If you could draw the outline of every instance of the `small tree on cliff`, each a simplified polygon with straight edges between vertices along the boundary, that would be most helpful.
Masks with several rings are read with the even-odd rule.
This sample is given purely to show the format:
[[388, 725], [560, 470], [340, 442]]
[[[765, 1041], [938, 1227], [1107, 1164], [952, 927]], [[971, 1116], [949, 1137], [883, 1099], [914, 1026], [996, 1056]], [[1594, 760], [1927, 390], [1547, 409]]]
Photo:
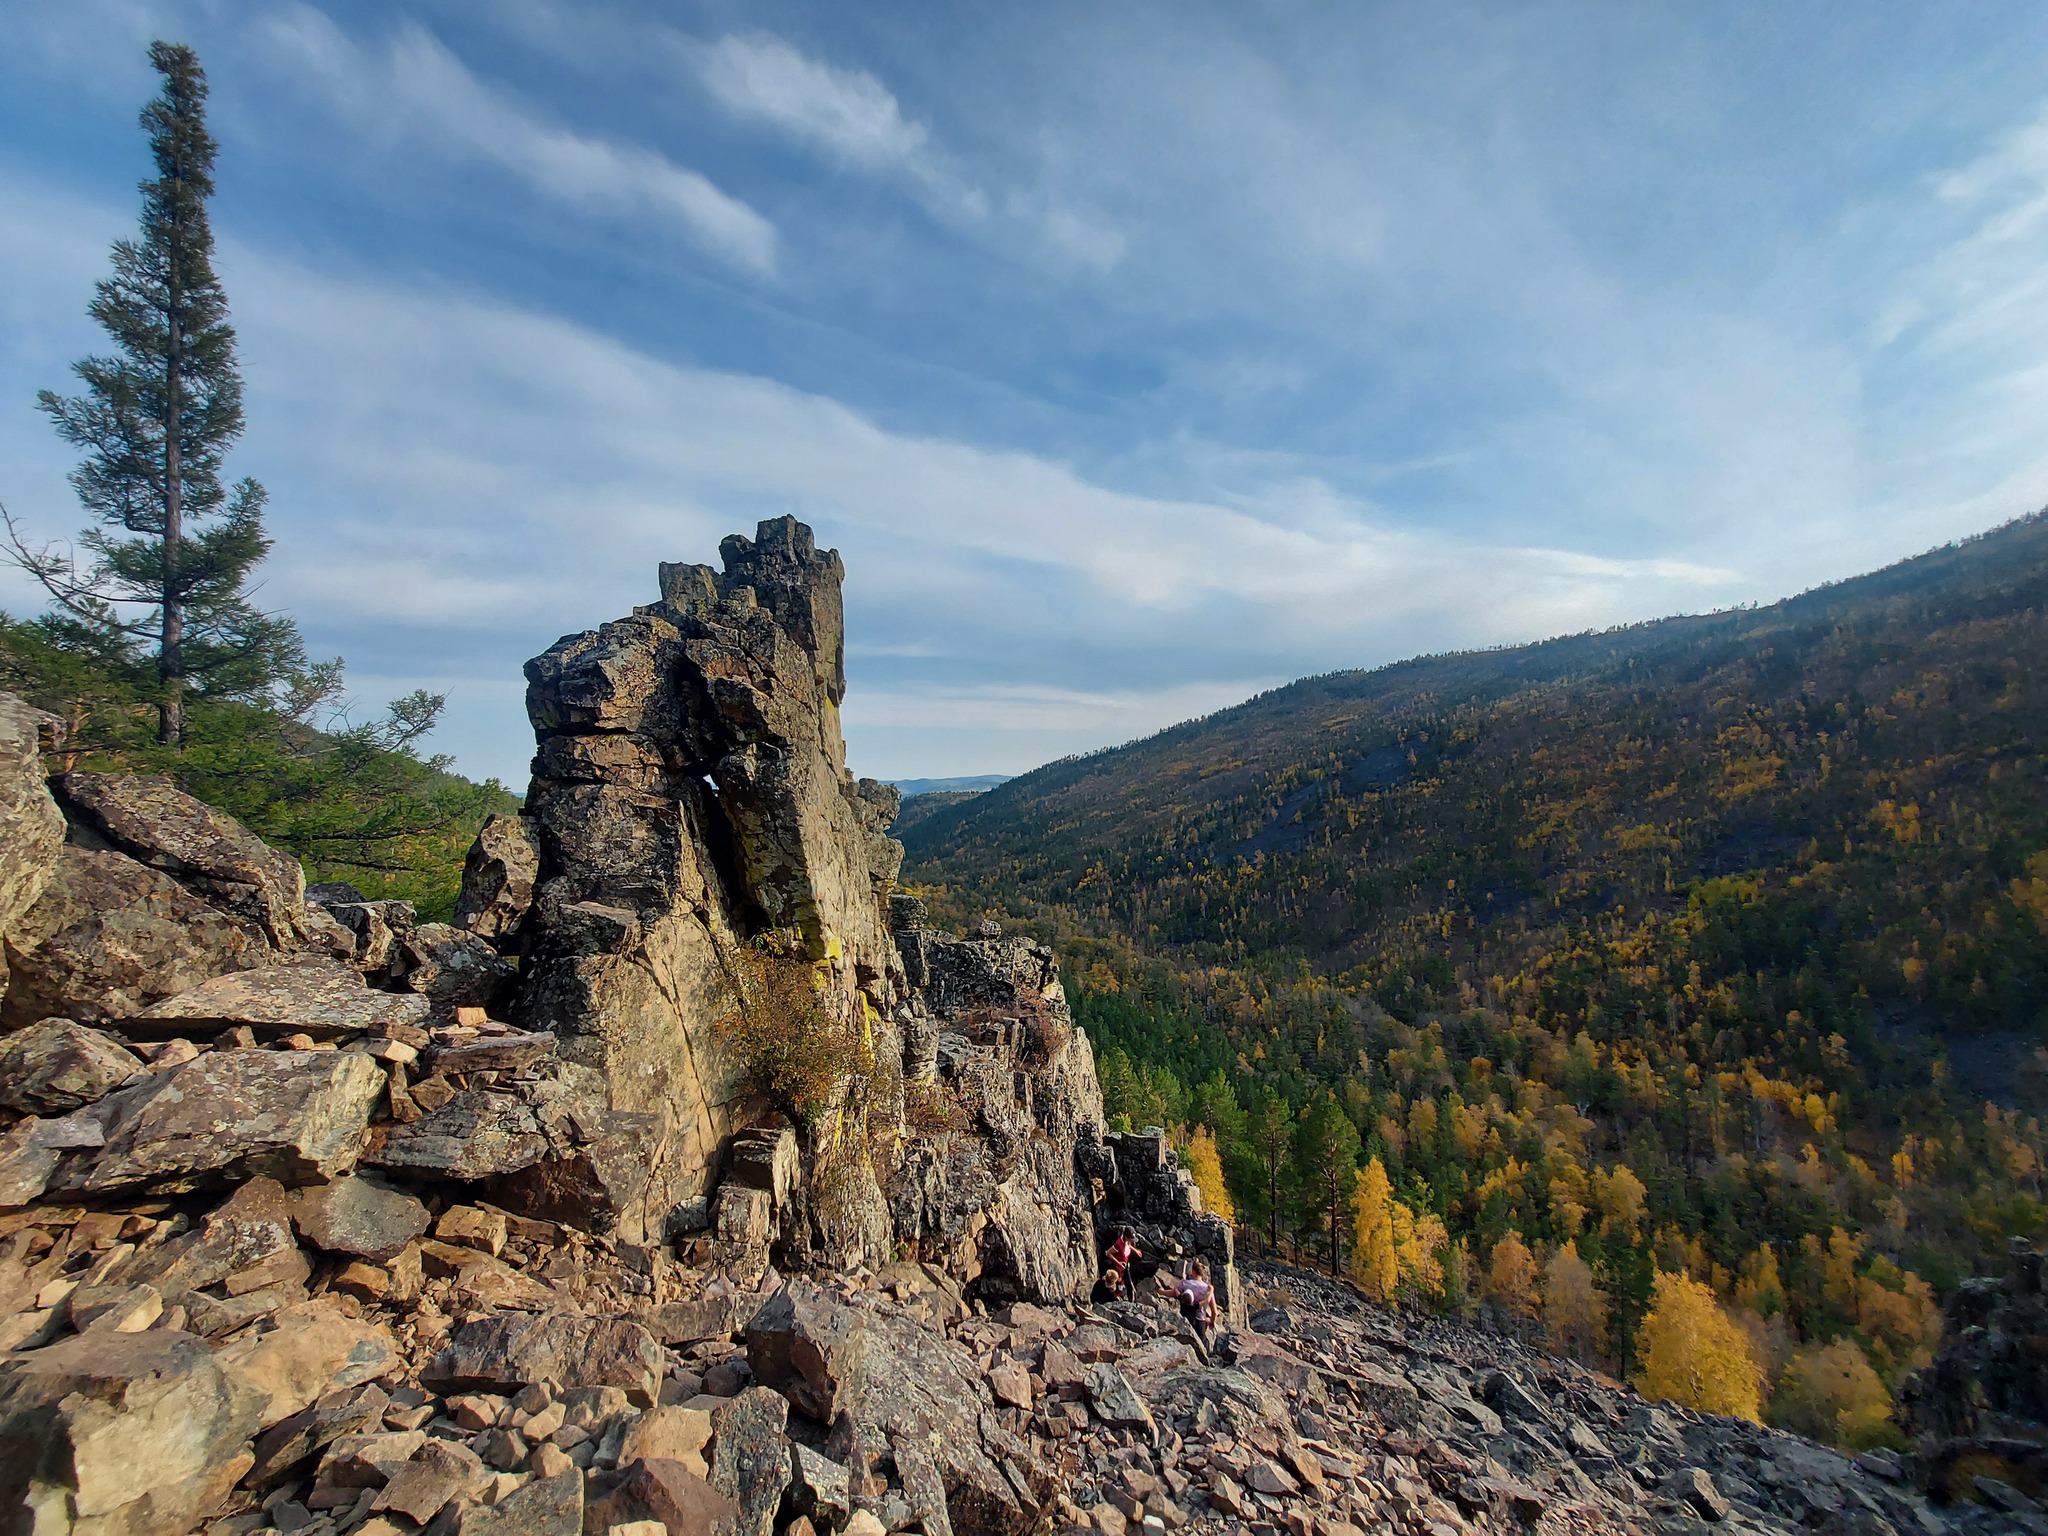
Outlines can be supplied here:
[[87, 358], [74, 367], [85, 390], [69, 398], [44, 390], [38, 400], [61, 436], [88, 455], [70, 478], [96, 523], [79, 537], [84, 552], [27, 545], [10, 516], [5, 525], [12, 558], [50, 593], [81, 649], [127, 657], [153, 644], [158, 741], [175, 749], [183, 739], [187, 686], [225, 697], [263, 696], [287, 676], [306, 679], [304, 650], [292, 621], [257, 609], [246, 595], [248, 576], [272, 547], [263, 525], [264, 489], [251, 479], [223, 486], [224, 455], [243, 432], [242, 386], [224, 292], [212, 265], [213, 243], [207, 211], [217, 145], [205, 126], [206, 79], [193, 49], [158, 41], [148, 52], [164, 88], [142, 113], [158, 174], [144, 183], [140, 236], [113, 246], [113, 274], [99, 283], [89, 312], [115, 342], [115, 355]]

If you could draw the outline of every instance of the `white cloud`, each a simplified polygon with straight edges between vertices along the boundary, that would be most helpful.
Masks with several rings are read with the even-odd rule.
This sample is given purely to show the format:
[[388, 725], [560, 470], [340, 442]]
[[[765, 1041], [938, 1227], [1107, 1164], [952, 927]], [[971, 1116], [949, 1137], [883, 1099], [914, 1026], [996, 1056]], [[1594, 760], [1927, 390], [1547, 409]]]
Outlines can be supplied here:
[[928, 134], [924, 125], [906, 120], [894, 95], [876, 78], [865, 71], [836, 67], [808, 58], [779, 38], [763, 34], [725, 36], [702, 51], [702, 78], [714, 97], [738, 117], [768, 123], [868, 169], [920, 164], [928, 149]]
[[382, 51], [359, 47], [321, 13], [295, 4], [268, 17], [258, 32], [280, 56], [322, 86], [334, 107], [366, 134], [405, 151], [422, 148], [454, 160], [482, 162], [514, 176], [556, 203], [578, 211], [671, 227], [713, 255], [754, 273], [767, 274], [776, 267], [777, 232], [767, 219], [699, 174], [642, 145], [617, 143], [564, 128], [502, 90], [485, 84], [429, 32], [413, 23], [402, 24]]
[[[1753, 578], [1672, 558], [1625, 560], [1539, 545], [1494, 544], [1389, 527], [1374, 508], [1294, 481], [1269, 504], [1142, 495], [1098, 482], [1048, 457], [889, 430], [837, 401], [762, 378], [671, 363], [571, 322], [448, 291], [349, 280], [229, 244], [221, 255], [249, 374], [251, 432], [235, 466], [270, 485], [277, 545], [265, 597], [299, 614], [317, 651], [349, 653], [363, 675], [516, 677], [521, 662], [554, 639], [651, 599], [657, 559], [710, 559], [722, 534], [792, 512], [845, 552], [859, 636], [849, 726], [866, 772], [971, 766], [975, 732], [1011, 767], [1132, 736], [1221, 705], [1287, 675], [1440, 647], [1514, 640], [1750, 595]], [[113, 222], [0, 178], [0, 225], [58, 232], [51, 242], [0, 242], [0, 290], [55, 292], [50, 263], [78, 261], [81, 229]], [[528, 743], [515, 698], [498, 694], [453, 712], [451, 746], [472, 769], [517, 777]], [[65, 499], [51, 473], [33, 510], [46, 516]], [[934, 663], [914, 654], [939, 639]]]

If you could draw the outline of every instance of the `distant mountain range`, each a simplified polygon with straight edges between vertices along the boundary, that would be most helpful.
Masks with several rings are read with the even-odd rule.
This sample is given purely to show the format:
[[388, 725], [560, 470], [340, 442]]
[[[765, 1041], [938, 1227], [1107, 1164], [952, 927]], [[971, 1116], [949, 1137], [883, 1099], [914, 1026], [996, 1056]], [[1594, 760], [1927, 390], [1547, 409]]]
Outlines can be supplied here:
[[887, 781], [899, 789], [905, 799], [933, 793], [972, 794], [994, 788], [1009, 781], [1009, 775], [980, 775], [974, 776], [935, 778], [918, 778]]

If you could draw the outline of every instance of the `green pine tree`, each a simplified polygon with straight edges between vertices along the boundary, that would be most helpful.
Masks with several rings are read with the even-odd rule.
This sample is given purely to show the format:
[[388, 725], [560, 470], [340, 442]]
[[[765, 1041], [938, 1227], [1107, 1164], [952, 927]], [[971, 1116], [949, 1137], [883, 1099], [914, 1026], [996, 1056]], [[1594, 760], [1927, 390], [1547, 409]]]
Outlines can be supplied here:
[[1335, 1097], [1327, 1091], [1315, 1097], [1294, 1136], [1294, 1175], [1305, 1229], [1321, 1225], [1327, 1234], [1329, 1268], [1333, 1275], [1342, 1273], [1342, 1239], [1346, 1206], [1351, 1201], [1361, 1144], [1357, 1129]]
[[302, 691], [337, 686], [326, 669], [309, 669], [295, 624], [249, 601], [247, 579], [272, 547], [263, 527], [264, 490], [250, 478], [223, 485], [224, 456], [243, 431], [242, 386], [225, 293], [213, 267], [213, 240], [207, 212], [217, 145], [205, 127], [206, 80], [194, 50], [158, 40], [148, 54], [165, 84], [142, 114], [158, 173], [144, 184], [140, 235], [112, 247], [112, 275], [99, 283], [89, 312], [115, 342], [113, 355], [86, 358], [74, 367], [84, 392], [68, 398], [43, 390], [38, 401], [64, 438], [87, 453], [71, 479], [96, 524], [79, 537], [83, 555], [53, 546], [29, 548], [10, 517], [5, 524], [13, 558], [48, 590], [77, 649], [135, 657], [153, 646], [158, 740], [175, 749], [184, 741], [187, 689], [223, 698], [263, 698], [288, 680]]

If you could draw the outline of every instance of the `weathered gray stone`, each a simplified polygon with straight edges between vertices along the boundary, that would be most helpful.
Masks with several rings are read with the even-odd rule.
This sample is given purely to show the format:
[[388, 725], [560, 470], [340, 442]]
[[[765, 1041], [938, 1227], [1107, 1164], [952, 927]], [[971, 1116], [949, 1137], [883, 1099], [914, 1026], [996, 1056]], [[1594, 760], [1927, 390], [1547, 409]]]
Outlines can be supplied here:
[[452, 1074], [463, 1074], [485, 1071], [518, 1071], [556, 1054], [557, 1036], [547, 1032], [521, 1033], [508, 1035], [484, 1036], [474, 1040], [434, 1047], [426, 1056], [426, 1065], [429, 1070]]
[[391, 1401], [383, 1389], [372, 1383], [328, 1394], [310, 1406], [284, 1418], [262, 1433], [254, 1444], [255, 1462], [246, 1479], [250, 1485], [265, 1489], [289, 1474], [299, 1463], [342, 1437], [372, 1431], [380, 1424]]
[[797, 1514], [810, 1519], [817, 1530], [833, 1530], [844, 1524], [851, 1511], [851, 1474], [848, 1467], [799, 1443], [792, 1442], [789, 1447], [791, 1455], [791, 1501]]
[[[65, 834], [65, 820], [47, 789], [40, 757], [40, 734], [49, 718], [12, 694], [0, 693], [0, 937], [10, 932], [16, 921], [36, 903], [54, 872]], [[5, 972], [0, 970], [0, 988], [5, 988]]]
[[372, 1166], [414, 1175], [480, 1180], [526, 1168], [548, 1156], [552, 1147], [547, 1130], [530, 1098], [517, 1092], [474, 1089], [456, 1093], [447, 1103], [412, 1124], [382, 1123], [375, 1128], [363, 1159]]
[[580, 1387], [616, 1386], [644, 1408], [654, 1403], [663, 1371], [663, 1353], [643, 1327], [625, 1319], [585, 1317], [564, 1312], [487, 1317], [461, 1326], [450, 1345], [423, 1368], [422, 1379], [441, 1391], [489, 1390], [506, 1393], [528, 1385], [544, 1385], [557, 1394]]
[[767, 1303], [748, 1328], [748, 1359], [760, 1381], [787, 1393], [798, 1406], [829, 1401], [835, 1421], [856, 1445], [874, 1450], [907, 1444], [928, 1447], [946, 1489], [948, 1516], [958, 1536], [1001, 1536], [1022, 1530], [1032, 1513], [985, 1443], [983, 1410], [992, 1405], [977, 1362], [965, 1349], [903, 1316], [839, 1302], [807, 1281], [790, 1280], [783, 1304]]
[[666, 1303], [640, 1311], [637, 1318], [661, 1344], [672, 1347], [707, 1340], [728, 1338], [746, 1323], [763, 1304], [763, 1297], [754, 1292], [731, 1292], [684, 1302]]
[[453, 925], [504, 948], [514, 945], [533, 902], [540, 871], [540, 844], [535, 826], [524, 816], [499, 814], [486, 819], [466, 857]]
[[1671, 1495], [1684, 1501], [1704, 1519], [1717, 1522], [1725, 1519], [1730, 1511], [1730, 1506], [1715, 1484], [1710, 1474], [1701, 1468], [1689, 1467], [1672, 1474], [1667, 1490]]
[[216, 1360], [204, 1341], [176, 1330], [154, 1330], [140, 1333], [79, 1335], [11, 1359], [0, 1370], [0, 1521], [11, 1530], [102, 1536], [184, 1536], [215, 1511], [253, 1461], [248, 1444], [261, 1422], [262, 1401]]
[[348, 1052], [233, 1049], [210, 1052], [110, 1097], [99, 1108], [107, 1115], [105, 1145], [93, 1159], [63, 1173], [57, 1186], [64, 1191], [97, 1195], [132, 1190], [172, 1193], [219, 1187], [262, 1175], [290, 1185], [327, 1180], [351, 1171], [360, 1155], [364, 1130], [386, 1084], [381, 1066], [369, 1057]]
[[1090, 1368], [1085, 1385], [1090, 1404], [1104, 1421], [1117, 1427], [1142, 1431], [1148, 1437], [1156, 1436], [1157, 1428], [1150, 1411], [1118, 1367], [1107, 1362], [1095, 1364]]
[[[785, 929], [807, 959], [827, 965], [833, 1006], [853, 1012], [860, 987], [882, 995], [898, 965], [884, 930], [870, 841], [877, 812], [846, 775], [835, 701], [843, 687], [839, 560], [786, 518], [725, 544], [723, 575], [700, 566], [664, 566], [661, 604], [559, 643], [528, 665], [528, 707], [540, 744], [525, 812], [544, 851], [543, 878], [520, 938], [527, 960], [513, 1019], [560, 1035], [562, 1055], [603, 1073], [612, 1110], [656, 1117], [644, 1191], [620, 1216], [619, 1234], [639, 1242], [663, 1237], [675, 1209], [703, 1198], [744, 1087], [716, 1026], [730, 1004], [725, 956], [743, 923]], [[862, 1225], [842, 1240], [882, 1251], [888, 1233]]]
[[61, 1113], [97, 1102], [142, 1068], [143, 1062], [112, 1037], [63, 1018], [48, 1018], [0, 1041], [0, 1104], [31, 1114]]
[[354, 967], [329, 960], [309, 960], [214, 978], [144, 1010], [128, 1022], [129, 1031], [158, 1036], [206, 1034], [245, 1025], [262, 1039], [302, 1033], [320, 1041], [358, 1035], [378, 1025], [421, 1026], [427, 1021], [431, 1006], [425, 998], [370, 989]]
[[31, 1116], [23, 1119], [0, 1135], [0, 1209], [17, 1209], [31, 1204], [42, 1197], [63, 1156], [63, 1149], [52, 1135], [50, 1123]]
[[757, 1379], [787, 1396], [802, 1412], [824, 1423], [832, 1423], [860, 1384], [870, 1338], [869, 1317], [806, 1281], [792, 1280], [768, 1299], [749, 1322], [746, 1330], [748, 1359]]
[[125, 1019], [216, 976], [275, 960], [259, 929], [214, 907], [168, 876], [115, 851], [66, 845], [39, 900], [12, 923], [4, 938], [10, 982], [0, 1002], [0, 1021], [13, 1030], [54, 1015], [87, 1022]]
[[391, 964], [396, 985], [428, 999], [436, 1015], [448, 1018], [460, 1006], [492, 1008], [506, 998], [518, 972], [486, 939], [450, 925], [434, 923], [420, 925], [398, 939]]
[[790, 1405], [779, 1394], [762, 1387], [748, 1388], [714, 1412], [710, 1483], [715, 1490], [733, 1500], [739, 1512], [729, 1528], [733, 1536], [772, 1536], [776, 1513], [793, 1476], [788, 1447], [783, 1435]]
[[87, 824], [114, 847], [145, 864], [165, 872], [215, 906], [257, 924], [273, 947], [283, 950], [296, 948], [304, 941], [304, 872], [296, 859], [266, 845], [238, 821], [175, 788], [169, 779], [152, 775], [71, 773], [55, 781], [54, 789], [73, 818]]
[[491, 1505], [465, 1511], [457, 1528], [460, 1536], [582, 1536], [585, 1518], [583, 1473], [573, 1468], [554, 1477], [535, 1478]]
[[387, 977], [401, 937], [417, 926], [412, 903], [399, 900], [321, 900], [314, 895], [314, 890], [354, 892], [352, 887], [327, 886], [308, 889], [309, 911], [316, 905], [349, 934], [352, 940], [349, 962], [366, 976]]
[[391, 1259], [428, 1229], [430, 1215], [419, 1199], [368, 1177], [351, 1176], [294, 1190], [290, 1198], [291, 1218], [301, 1238], [326, 1251], [353, 1254], [380, 1264]]

